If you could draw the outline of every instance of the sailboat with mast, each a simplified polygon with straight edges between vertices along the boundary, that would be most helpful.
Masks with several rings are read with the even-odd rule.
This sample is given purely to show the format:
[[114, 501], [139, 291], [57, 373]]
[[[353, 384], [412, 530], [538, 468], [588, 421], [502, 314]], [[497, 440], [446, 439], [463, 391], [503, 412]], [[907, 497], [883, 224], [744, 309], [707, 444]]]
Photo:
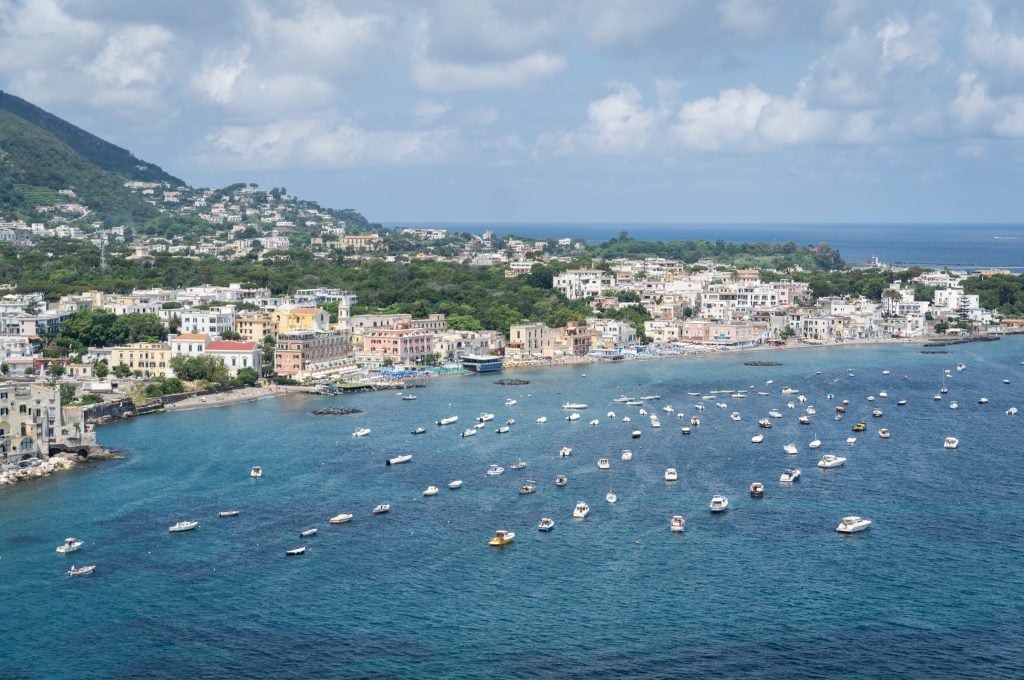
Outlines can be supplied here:
[[611, 477], [609, 477], [609, 489], [606, 495], [606, 501], [611, 504], [615, 504], [617, 501], [617, 496], [612, 490]]

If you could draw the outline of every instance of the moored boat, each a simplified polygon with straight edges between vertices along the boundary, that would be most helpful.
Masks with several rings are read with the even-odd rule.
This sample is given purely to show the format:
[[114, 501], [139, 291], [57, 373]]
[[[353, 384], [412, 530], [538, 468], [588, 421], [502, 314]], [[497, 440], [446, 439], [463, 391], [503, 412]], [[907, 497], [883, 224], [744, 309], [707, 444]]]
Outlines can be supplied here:
[[411, 434], [416, 435], [418, 435], [426, 433], [426, 429], [422, 427], [415, 427], [411, 432]]
[[198, 521], [191, 520], [189, 521], [180, 521], [169, 527], [169, 532], [182, 532], [196, 529], [199, 525]]
[[252, 466], [250, 473], [250, 477], [256, 479], [261, 478], [263, 473], [261, 466]]
[[488, 469], [486, 473], [489, 476], [496, 476], [500, 475], [504, 472], [504, 468], [496, 464], [491, 464]]
[[97, 566], [95, 565], [86, 565], [79, 567], [72, 565], [65, 574], [70, 577], [89, 575], [95, 572]]
[[826, 454], [818, 461], [817, 466], [824, 469], [842, 466], [846, 461], [846, 457], [838, 456], [831, 454]]
[[574, 508], [573, 513], [573, 519], [585, 519], [589, 513], [590, 509], [588, 504], [582, 501], [578, 501]]
[[843, 533], [854, 533], [862, 531], [870, 527], [872, 522], [870, 520], [856, 516], [847, 516], [842, 519], [841, 523], [837, 526], [836, 531]]
[[436, 495], [440, 491], [436, 485], [429, 485], [422, 493], [423, 496], [427, 497]]
[[638, 429], [634, 429], [631, 433], [631, 437], [635, 439], [638, 438], [642, 437], [642, 431]]
[[623, 449], [621, 453], [621, 461], [628, 461], [632, 460], [633, 452], [629, 449]]
[[286, 556], [294, 556], [303, 555], [306, 550], [305, 546], [298, 547], [285, 551]]
[[751, 437], [751, 442], [756, 444], [761, 443], [764, 441], [764, 435], [760, 434], [758, 434]]
[[66, 554], [77, 551], [84, 545], [84, 541], [71, 537], [65, 538], [64, 543], [56, 547], [56, 552], [60, 554]]
[[234, 517], [239, 515], [240, 511], [236, 509], [234, 510], [230, 510], [222, 511], [218, 512], [218, 517], [226, 518], [229, 517]]
[[474, 428], [469, 428], [465, 430], [459, 435], [463, 438], [466, 438], [474, 436], [477, 434], [478, 430]]
[[535, 493], [537, 489], [536, 482], [529, 480], [523, 485], [519, 489], [519, 494], [524, 495]]
[[386, 513], [390, 511], [390, 504], [384, 503], [376, 505], [372, 511], [372, 514], [377, 515]]
[[606, 470], [610, 469], [610, 463], [608, 458], [602, 458], [604, 457], [598, 459], [597, 464], [598, 469], [602, 470]]
[[954, 449], [958, 448], [959, 440], [955, 437], [950, 436], [945, 438], [944, 443], [944, 448], [949, 449]]
[[789, 455], [794, 455], [798, 453], [798, 449], [795, 443], [790, 442], [784, 445], [784, 452]]
[[436, 421], [437, 426], [444, 426], [456, 423], [460, 418], [457, 416], [449, 416]]
[[403, 455], [395, 456], [386, 460], [386, 465], [396, 465], [406, 463], [412, 460], [412, 454], [405, 454]]
[[352, 437], [365, 437], [371, 433], [371, 429], [364, 427], [362, 428], [358, 428], [352, 432]]
[[556, 476], [555, 481], [556, 486], [563, 487], [567, 484], [568, 479], [565, 474], [560, 474]]
[[678, 480], [678, 473], [676, 468], [670, 467], [665, 469], [664, 476], [664, 480], [668, 482], [674, 482]]
[[555, 524], [554, 520], [550, 518], [544, 517], [539, 521], [538, 526], [538, 530], [544, 532], [550, 531], [554, 528]]
[[574, 402], [567, 402], [562, 405], [562, 409], [575, 410], [580, 410], [587, 409], [588, 405], [584, 403]]
[[308, 537], [315, 536], [318, 531], [316, 528], [309, 528], [311, 529], [304, 530], [299, 532], [300, 537]]
[[457, 480], [451, 480], [448, 484], [448, 489], [452, 490], [456, 490], [462, 487], [463, 483], [462, 480], [455, 479]]
[[764, 494], [764, 487], [762, 483], [755, 481], [750, 484], [749, 488], [749, 492], [752, 498], [762, 498]]
[[565, 458], [571, 456], [572, 448], [567, 446], [563, 446], [559, 452], [560, 457]]
[[882, 428], [879, 430], [879, 434], [880, 438], [887, 439], [891, 437], [890, 431], [886, 428]]
[[799, 469], [789, 468], [784, 470], [780, 477], [779, 481], [783, 483], [789, 483], [794, 482], [799, 480], [801, 473]]
[[330, 518], [329, 522], [334, 525], [346, 523], [350, 521], [354, 516], [350, 513], [341, 513]]
[[496, 530], [495, 535], [487, 542], [491, 546], [498, 547], [506, 545], [512, 542], [515, 537], [515, 533], [510, 531], [502, 530]]
[[728, 509], [729, 503], [728, 498], [722, 495], [713, 495], [709, 504], [709, 508], [712, 513], [718, 513], [726, 511]]
[[679, 533], [685, 531], [685, 520], [682, 516], [676, 515], [671, 518], [669, 526], [671, 532]]

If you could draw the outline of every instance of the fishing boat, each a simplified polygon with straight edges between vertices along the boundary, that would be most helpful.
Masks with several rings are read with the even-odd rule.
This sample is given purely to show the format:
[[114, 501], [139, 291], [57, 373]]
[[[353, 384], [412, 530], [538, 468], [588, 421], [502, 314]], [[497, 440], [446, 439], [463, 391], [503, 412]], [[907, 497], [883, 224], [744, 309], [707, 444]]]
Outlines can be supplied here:
[[515, 537], [515, 533], [510, 531], [502, 530], [497, 530], [492, 538], [488, 542], [489, 546], [498, 547], [506, 545], [512, 542]]
[[385, 464], [389, 466], [394, 465], [403, 464], [409, 462], [412, 458], [412, 454], [404, 454], [387, 459]]
[[390, 504], [384, 503], [383, 504], [379, 504], [372, 509], [372, 514], [376, 515], [383, 514], [389, 512], [390, 508]]
[[72, 565], [65, 574], [69, 577], [82, 576], [89, 575], [95, 572], [96, 569], [96, 565], [86, 565], [79, 567]]
[[318, 531], [316, 528], [309, 528], [311, 529], [304, 530], [299, 532], [300, 537], [308, 537], [315, 536]]
[[728, 509], [729, 503], [728, 498], [722, 495], [714, 495], [709, 504], [709, 508], [712, 513], [720, 513], [725, 511]]
[[762, 483], [755, 481], [750, 484], [749, 488], [749, 492], [752, 498], [762, 498], [764, 494], [764, 487]]
[[519, 489], [519, 494], [524, 495], [535, 493], [537, 489], [536, 482], [529, 480], [523, 485]]
[[170, 526], [168, 530], [174, 533], [188, 531], [196, 529], [199, 525], [198, 521], [191, 520], [189, 521], [180, 521]]
[[303, 555], [306, 550], [306, 546], [299, 547], [285, 551], [286, 556], [294, 556]]
[[496, 464], [491, 464], [486, 473], [489, 476], [496, 476], [500, 475], [504, 472], [504, 468]]
[[573, 519], [585, 519], [589, 513], [590, 509], [588, 504], [582, 501], [578, 501], [574, 508], [573, 513]]
[[341, 513], [330, 518], [329, 523], [334, 525], [346, 523], [350, 521], [353, 517], [352, 513]]
[[555, 524], [554, 520], [550, 518], [545, 517], [540, 520], [538, 524], [538, 530], [542, 532], [549, 532], [554, 528]]
[[254, 479], [258, 479], [262, 477], [263, 472], [261, 466], [252, 466], [250, 473], [250, 477]]
[[516, 462], [510, 465], [510, 469], [516, 470], [524, 468], [527, 466], [527, 462], [520, 457]]
[[84, 541], [71, 537], [64, 539], [64, 543], [56, 547], [56, 552], [60, 554], [66, 554], [77, 551], [84, 545]]
[[240, 510], [227, 510], [218, 512], [218, 517], [226, 518], [229, 517], [235, 517], [240, 514]]
[[685, 531], [685, 520], [682, 516], [676, 515], [671, 518], [669, 526], [671, 532], [679, 533]]

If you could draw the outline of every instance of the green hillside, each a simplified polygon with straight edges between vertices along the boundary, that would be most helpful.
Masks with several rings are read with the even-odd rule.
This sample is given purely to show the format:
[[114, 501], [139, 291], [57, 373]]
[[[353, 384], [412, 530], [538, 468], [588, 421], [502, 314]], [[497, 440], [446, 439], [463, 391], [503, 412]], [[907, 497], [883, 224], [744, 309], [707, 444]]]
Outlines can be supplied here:
[[130, 152], [106, 141], [16, 96], [0, 91], [0, 112], [5, 111], [53, 135], [89, 162], [108, 172], [131, 180], [165, 182], [175, 185], [183, 185], [183, 181], [167, 173], [158, 166], [138, 159]]
[[103, 221], [110, 224], [134, 224], [157, 215], [157, 209], [123, 187], [124, 182], [135, 177], [109, 171], [85, 157], [50, 131], [6, 110], [0, 110], [0, 217], [38, 220], [38, 208], [58, 202], [57, 190], [69, 188], [74, 189], [79, 201], [94, 210], [88, 221]]

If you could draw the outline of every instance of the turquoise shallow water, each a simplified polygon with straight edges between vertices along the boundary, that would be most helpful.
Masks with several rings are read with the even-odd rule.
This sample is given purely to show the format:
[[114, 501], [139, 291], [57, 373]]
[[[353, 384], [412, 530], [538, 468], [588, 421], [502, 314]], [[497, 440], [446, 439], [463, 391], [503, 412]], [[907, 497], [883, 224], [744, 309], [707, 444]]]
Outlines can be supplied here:
[[[502, 388], [491, 375], [437, 380], [405, 402], [392, 391], [341, 398], [298, 397], [144, 418], [102, 428], [100, 442], [126, 450], [127, 458], [0, 491], [0, 678], [105, 677], [731, 677], [848, 678], [1021, 677], [1024, 672], [1024, 510], [1020, 501], [1023, 417], [1003, 414], [1011, 404], [1024, 409], [1024, 339], [950, 347], [947, 355], [925, 355], [914, 345], [791, 351], [515, 372], [532, 384]], [[686, 437], [666, 403], [690, 417], [697, 392], [752, 386], [748, 398], [705, 402], [702, 425]], [[68, 580], [54, 547], [68, 534], [88, 541], [73, 561], [99, 565], [95, 576]], [[786, 405], [785, 385], [799, 388], [817, 410], [812, 426], [801, 426]], [[648, 408], [661, 416], [660, 431], [613, 398], [623, 395], [661, 394]], [[833, 528], [848, 513], [869, 517], [875, 525], [863, 535], [841, 536]], [[760, 446], [749, 443], [757, 422], [773, 406], [783, 412]], [[314, 417], [313, 408], [342, 404], [366, 409], [360, 416]], [[484, 410], [497, 417], [473, 439], [457, 436]], [[499, 527], [517, 532], [513, 545], [489, 549], [485, 540]], [[569, 424], [560, 405], [569, 400], [590, 403], [581, 420]], [[814, 463], [827, 451], [848, 456], [845, 467], [822, 471]], [[711, 516], [706, 505], [715, 492], [730, 496], [730, 512]], [[784, 488], [777, 476], [788, 465], [803, 469], [801, 482]], [[192, 517], [202, 522], [194, 533], [169, 534], [168, 525]], [[958, 360], [968, 369], [953, 373], [943, 402], [931, 398]], [[577, 499], [591, 504], [590, 518], [574, 523], [570, 513]], [[764, 500], [751, 500], [745, 489], [756, 478], [767, 485]], [[869, 425], [853, 447], [844, 442], [858, 419]], [[326, 519], [342, 511], [356, 514], [350, 525], [329, 526]], [[673, 513], [687, 517], [684, 535], [667, 531]], [[386, 468], [386, 457], [414, 453], [411, 464]], [[521, 497], [516, 490], [527, 478], [538, 481], [538, 493]], [[661, 474], [668, 465], [679, 468], [680, 482], [666, 485]], [[558, 522], [550, 535], [535, 530], [541, 515]], [[833, 405], [850, 399], [846, 419], [833, 421]], [[751, 358], [782, 361], [782, 367], [745, 367]], [[459, 414], [460, 424], [439, 429], [434, 420]], [[954, 453], [941, 448], [948, 434], [962, 441]], [[286, 559], [284, 550], [305, 544], [305, 556]], [[495, 434], [499, 422], [516, 418], [510, 434]], [[374, 518], [371, 508], [390, 501], [392, 512]], [[484, 475], [491, 462], [507, 468], [501, 477]], [[237, 518], [218, 519], [217, 510], [240, 508]], [[816, 453], [806, 448], [815, 433], [825, 444]], [[611, 457], [611, 472], [596, 469], [599, 456]], [[433, 499], [420, 495], [429, 483], [442, 487]], [[351, 430], [366, 425], [372, 435], [353, 440]], [[266, 471], [258, 482], [247, 475], [255, 463]], [[571, 479], [563, 490], [552, 483], [560, 471]], [[614, 507], [603, 501], [610, 485], [619, 496]], [[801, 447], [796, 457], [782, 453], [788, 440]], [[299, 530], [316, 526], [318, 536], [300, 540]], [[466, 482], [458, 492], [444, 487], [453, 477]], [[507, 469], [520, 456], [529, 463], [522, 471]], [[636, 453], [631, 463], [618, 460], [627, 446]], [[574, 447], [570, 459], [557, 456], [563, 444]], [[876, 435], [879, 426], [893, 431], [887, 442]]]

